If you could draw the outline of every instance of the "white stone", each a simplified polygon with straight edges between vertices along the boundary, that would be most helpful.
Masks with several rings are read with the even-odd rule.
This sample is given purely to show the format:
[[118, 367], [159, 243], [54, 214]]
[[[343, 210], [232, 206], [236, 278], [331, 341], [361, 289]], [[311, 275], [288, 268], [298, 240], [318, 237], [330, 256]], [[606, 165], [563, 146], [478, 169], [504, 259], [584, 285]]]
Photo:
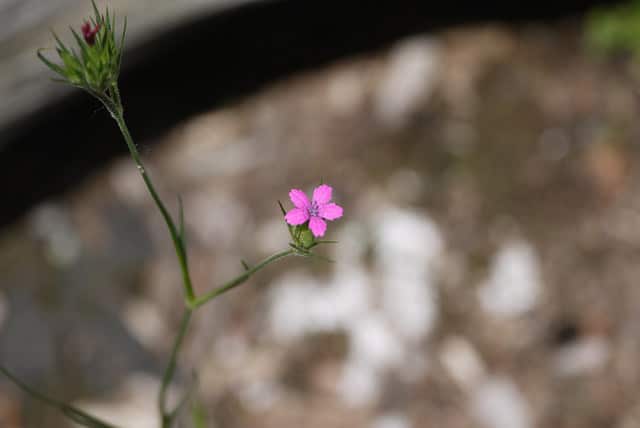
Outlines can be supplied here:
[[471, 399], [471, 410], [474, 417], [484, 428], [531, 428], [533, 424], [528, 403], [514, 384], [508, 379], [499, 377], [495, 377], [487, 380], [474, 390]]
[[125, 324], [130, 332], [143, 344], [147, 347], [153, 349], [161, 349], [166, 345], [169, 332], [165, 321], [160, 310], [154, 302], [150, 300], [140, 299], [133, 299], [126, 304], [123, 317]]
[[439, 354], [440, 360], [450, 376], [456, 381], [461, 388], [467, 391], [474, 389], [485, 376], [486, 372], [485, 366], [481, 357], [471, 343], [465, 339], [460, 337], [454, 336], [446, 339]]
[[389, 367], [398, 366], [402, 361], [404, 356], [402, 351], [403, 347], [397, 336], [395, 336], [383, 317], [375, 312], [371, 312], [367, 316], [357, 319], [351, 327], [350, 332], [351, 339], [348, 359], [355, 364], [370, 367], [376, 370], [382, 370]]
[[276, 280], [270, 295], [271, 303], [269, 319], [272, 334], [279, 340], [287, 341], [302, 337], [307, 333], [333, 331], [341, 329], [348, 329], [354, 322], [365, 314], [369, 307], [370, 297], [370, 288], [368, 278], [360, 268], [345, 268], [338, 271], [330, 283], [322, 284], [311, 277], [300, 273], [289, 273]]
[[388, 413], [377, 417], [372, 424], [370, 428], [411, 428], [412, 425], [407, 417], [401, 414], [397, 413]]
[[376, 106], [378, 115], [382, 121], [392, 126], [398, 126], [404, 123], [410, 114], [414, 112], [431, 94], [436, 84], [439, 71], [440, 57], [438, 44], [432, 39], [425, 37], [416, 37], [403, 41], [394, 47], [391, 54], [390, 63], [376, 97]]
[[530, 310], [536, 305], [542, 289], [539, 263], [533, 247], [528, 243], [521, 241], [506, 243], [494, 257], [490, 268], [489, 277], [478, 290], [478, 297], [483, 308], [488, 312], [501, 317], [515, 317], [521, 315]]
[[587, 337], [564, 346], [558, 350], [553, 360], [553, 365], [556, 373], [565, 376], [574, 376], [584, 374], [595, 371], [604, 367], [609, 358], [610, 350], [608, 343], [602, 338], [598, 337]]
[[428, 277], [412, 276], [397, 274], [385, 276], [382, 281], [382, 306], [386, 316], [397, 333], [405, 339], [415, 343], [428, 336], [434, 328], [438, 315], [437, 295], [434, 287]]
[[391, 275], [399, 274], [400, 275], [409, 274], [417, 276], [425, 275], [431, 266], [442, 253], [443, 241], [439, 227], [427, 216], [414, 211], [392, 207], [380, 207], [374, 215], [374, 226], [376, 241], [376, 251], [377, 261], [383, 271]]
[[46, 254], [51, 263], [61, 266], [66, 266], [71, 264], [79, 257], [82, 247], [81, 242], [77, 234], [67, 209], [62, 205], [54, 203], [43, 203], [34, 209], [30, 216], [30, 224], [32, 231], [35, 235], [46, 243]]
[[380, 389], [381, 385], [380, 378], [373, 368], [365, 365], [349, 363], [344, 366], [343, 376], [340, 381], [339, 387], [343, 400], [348, 404], [354, 406], [359, 406], [372, 405], [379, 397]]

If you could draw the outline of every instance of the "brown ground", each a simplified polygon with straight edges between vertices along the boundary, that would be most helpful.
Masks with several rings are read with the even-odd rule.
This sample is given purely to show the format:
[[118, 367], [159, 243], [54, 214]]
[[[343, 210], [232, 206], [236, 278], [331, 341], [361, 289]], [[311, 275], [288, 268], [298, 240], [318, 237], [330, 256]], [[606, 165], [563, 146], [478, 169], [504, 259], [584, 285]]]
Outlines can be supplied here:
[[[336, 198], [345, 208], [345, 218], [330, 226], [328, 237], [341, 240], [336, 250], [324, 250], [338, 262], [331, 265], [299, 259], [284, 261], [198, 313], [182, 359], [184, 385], [191, 367], [200, 373], [199, 399], [213, 427], [351, 427], [626, 428], [640, 426], [640, 251], [640, 221], [637, 77], [629, 60], [601, 60], [585, 53], [575, 21], [553, 26], [529, 26], [516, 30], [493, 26], [460, 29], [405, 41], [382, 52], [348, 60], [280, 83], [230, 107], [201, 115], [179, 126], [150, 151], [140, 142], [148, 167], [168, 201], [178, 192], [184, 199], [194, 280], [200, 293], [240, 271], [240, 257], [252, 262], [287, 244], [275, 200], [285, 200], [289, 187], [311, 188], [321, 180], [334, 185]], [[5, 320], [0, 341], [1, 359], [30, 381], [58, 396], [73, 398], [131, 427], [150, 426], [159, 362], [164, 362], [181, 314], [179, 276], [165, 229], [127, 158], [101, 171], [63, 199], [38, 207], [26, 220], [3, 232], [0, 248]], [[19, 402], [19, 392], [0, 382], [0, 426], [56, 426], [56, 413]], [[300, 314], [284, 324], [299, 332], [287, 337], [272, 319], [285, 290], [301, 286], [311, 293]], [[322, 323], [336, 315], [343, 280], [358, 275], [368, 298], [354, 298], [339, 321]], [[513, 271], [492, 289], [487, 283], [501, 253]], [[349, 367], [376, 385], [358, 394], [346, 379]], [[405, 303], [419, 311], [413, 332], [401, 321]], [[401, 288], [416, 281], [424, 286], [413, 298], [400, 295]], [[333, 302], [310, 322], [314, 299]], [[21, 408], [39, 411], [18, 417]], [[398, 294], [387, 285], [397, 280]]]

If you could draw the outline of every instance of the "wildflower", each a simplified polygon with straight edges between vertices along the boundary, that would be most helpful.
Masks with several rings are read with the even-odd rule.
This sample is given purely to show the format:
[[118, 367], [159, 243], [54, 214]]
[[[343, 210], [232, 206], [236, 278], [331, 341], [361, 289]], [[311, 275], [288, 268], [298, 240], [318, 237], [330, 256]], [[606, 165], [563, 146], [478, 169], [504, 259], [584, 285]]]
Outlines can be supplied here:
[[325, 233], [327, 226], [325, 220], [334, 220], [343, 216], [343, 208], [336, 204], [330, 202], [332, 195], [332, 188], [324, 184], [314, 188], [312, 201], [309, 201], [308, 197], [303, 191], [296, 189], [292, 189], [289, 194], [291, 201], [295, 207], [286, 213], [285, 220], [288, 224], [295, 226], [304, 225], [308, 220], [308, 226], [314, 237], [322, 237]]
[[95, 42], [96, 35], [100, 29], [100, 25], [98, 23], [92, 28], [91, 24], [86, 20], [81, 29], [84, 39], [88, 45], [93, 46]]
[[126, 29], [126, 19], [123, 24], [121, 36], [116, 34], [116, 17], [107, 10], [104, 14], [99, 11], [94, 0], [92, 0], [94, 15], [85, 20], [80, 29], [80, 34], [72, 28], [71, 32], [74, 38], [75, 47], [67, 47], [55, 33], [53, 35], [56, 42], [55, 53], [60, 61], [53, 61], [43, 55], [43, 50], [38, 50], [38, 56], [43, 63], [59, 76], [59, 80], [85, 90], [105, 103], [113, 106], [119, 103], [119, 95], [117, 89], [117, 81], [119, 76]]

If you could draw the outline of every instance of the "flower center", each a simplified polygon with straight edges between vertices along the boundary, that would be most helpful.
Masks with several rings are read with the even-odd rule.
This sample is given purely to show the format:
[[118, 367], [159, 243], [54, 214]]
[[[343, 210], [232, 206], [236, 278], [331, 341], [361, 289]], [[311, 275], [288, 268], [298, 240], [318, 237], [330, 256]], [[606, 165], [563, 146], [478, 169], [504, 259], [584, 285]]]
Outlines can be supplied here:
[[309, 212], [310, 216], [317, 217], [319, 214], [319, 207], [317, 203], [317, 202], [313, 201], [311, 204], [310, 208], [309, 206]]

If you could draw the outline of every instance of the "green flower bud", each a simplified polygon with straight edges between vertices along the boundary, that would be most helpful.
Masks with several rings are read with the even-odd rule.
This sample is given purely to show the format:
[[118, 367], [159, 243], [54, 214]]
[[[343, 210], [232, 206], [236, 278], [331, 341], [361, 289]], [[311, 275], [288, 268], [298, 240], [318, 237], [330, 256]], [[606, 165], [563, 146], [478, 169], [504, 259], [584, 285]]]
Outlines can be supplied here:
[[116, 23], [115, 15], [110, 16], [107, 9], [104, 14], [100, 13], [93, 0], [94, 16], [85, 21], [81, 27], [82, 37], [72, 28], [70, 28], [76, 43], [76, 48], [69, 48], [59, 39], [55, 33], [53, 35], [57, 43], [56, 50], [61, 63], [55, 63], [44, 56], [42, 50], [38, 50], [38, 56], [43, 63], [62, 78], [63, 82], [79, 87], [102, 99], [106, 97], [113, 98], [116, 85], [119, 76], [126, 29], [126, 19], [118, 42], [115, 31]]
[[300, 233], [299, 237], [300, 243], [303, 248], [308, 249], [312, 246], [315, 240], [315, 239], [311, 231], [306, 227]]

